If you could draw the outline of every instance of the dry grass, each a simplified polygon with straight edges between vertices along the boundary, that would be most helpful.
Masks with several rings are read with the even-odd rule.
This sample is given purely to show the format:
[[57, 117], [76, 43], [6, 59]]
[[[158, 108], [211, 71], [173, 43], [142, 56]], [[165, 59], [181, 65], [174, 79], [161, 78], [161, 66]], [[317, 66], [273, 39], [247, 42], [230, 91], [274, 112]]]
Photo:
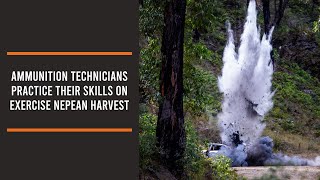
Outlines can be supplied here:
[[282, 132], [284, 131], [278, 132], [272, 131], [268, 129], [267, 128], [263, 134], [269, 136], [273, 139], [275, 147], [275, 151], [281, 152], [287, 154], [291, 154], [300, 155], [306, 157], [313, 157], [319, 155], [320, 155], [320, 142], [301, 135], [288, 133], [289, 132]]
[[[279, 127], [274, 130], [270, 130], [270, 127], [267, 127], [264, 132], [263, 136], [269, 136], [273, 139], [274, 143], [274, 151], [283, 153], [289, 155], [298, 155], [307, 158], [313, 158], [320, 155], [320, 143], [319, 139], [312, 139], [312, 136], [305, 136], [288, 132], [283, 130]], [[198, 133], [199, 137], [202, 142], [204, 141], [215, 142], [220, 142], [221, 140], [219, 135], [219, 131], [217, 125], [217, 119], [209, 115], [204, 115], [200, 117], [193, 117], [192, 119]]]

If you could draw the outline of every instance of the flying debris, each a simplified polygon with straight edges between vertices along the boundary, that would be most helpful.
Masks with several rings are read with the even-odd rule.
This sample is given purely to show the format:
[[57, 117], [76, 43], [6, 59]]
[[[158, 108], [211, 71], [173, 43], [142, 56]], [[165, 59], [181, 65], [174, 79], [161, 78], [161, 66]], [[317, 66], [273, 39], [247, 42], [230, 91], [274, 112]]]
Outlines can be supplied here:
[[233, 133], [231, 138], [234, 146], [237, 147], [239, 145], [244, 143], [242, 142], [244, 141], [240, 140], [240, 135], [239, 131], [237, 131]]
[[275, 92], [271, 91], [273, 70], [273, 61], [270, 55], [272, 48], [270, 43], [273, 27], [267, 38], [265, 34], [260, 40], [260, 32], [257, 26], [257, 19], [256, 2], [251, 0], [248, 7], [246, 22], [244, 26], [244, 30], [241, 36], [241, 42], [237, 53], [235, 49], [233, 34], [229, 23], [228, 28], [228, 41], [224, 50], [222, 75], [218, 80], [219, 89], [223, 96], [222, 110], [218, 115], [218, 121], [222, 143], [231, 148], [221, 147], [217, 153], [223, 154], [229, 157], [232, 161], [232, 166], [273, 165], [305, 165], [320, 166], [320, 156], [314, 160], [310, 160], [297, 157], [292, 157], [280, 154], [273, 153], [273, 140], [269, 137], [261, 137], [263, 131], [265, 127], [263, 120], [265, 115], [272, 109], [273, 105], [272, 98]]
[[263, 116], [263, 114], [260, 114], [257, 110], [258, 104], [255, 103], [250, 100], [249, 100], [246, 98], [245, 98], [248, 103], [248, 110], [255, 115]]
[[[241, 36], [241, 42], [237, 53], [234, 46], [233, 32], [228, 24], [228, 41], [224, 50], [223, 59], [224, 65], [222, 71], [222, 75], [218, 80], [219, 91], [224, 95], [223, 99], [222, 110], [218, 115], [218, 123], [220, 124], [221, 136], [222, 142], [230, 146], [237, 144], [241, 141], [246, 144], [249, 148], [258, 141], [266, 125], [262, 121], [265, 115], [272, 109], [273, 103], [272, 101], [273, 93], [271, 89], [272, 83], [271, 83], [273, 71], [273, 67], [267, 65], [271, 59], [270, 54], [272, 47], [269, 40], [265, 34], [260, 40], [260, 32], [256, 22], [257, 18], [256, 3], [252, 0], [249, 4], [247, 17], [243, 33]], [[239, 136], [240, 140], [237, 140], [237, 133]], [[271, 33], [268, 37], [271, 38]]]

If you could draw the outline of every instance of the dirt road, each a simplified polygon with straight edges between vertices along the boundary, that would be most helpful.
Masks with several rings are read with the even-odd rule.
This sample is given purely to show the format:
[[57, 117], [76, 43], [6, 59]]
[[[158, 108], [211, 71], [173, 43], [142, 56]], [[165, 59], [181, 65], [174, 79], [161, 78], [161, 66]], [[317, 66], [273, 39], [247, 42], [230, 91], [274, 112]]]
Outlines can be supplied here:
[[262, 177], [262, 176], [271, 178], [275, 176], [282, 180], [282, 179], [299, 180], [303, 179], [306, 180], [320, 180], [320, 167], [304, 166], [290, 166], [274, 167], [263, 166], [259, 167], [234, 167], [235, 171], [240, 175], [250, 180], [251, 179]]

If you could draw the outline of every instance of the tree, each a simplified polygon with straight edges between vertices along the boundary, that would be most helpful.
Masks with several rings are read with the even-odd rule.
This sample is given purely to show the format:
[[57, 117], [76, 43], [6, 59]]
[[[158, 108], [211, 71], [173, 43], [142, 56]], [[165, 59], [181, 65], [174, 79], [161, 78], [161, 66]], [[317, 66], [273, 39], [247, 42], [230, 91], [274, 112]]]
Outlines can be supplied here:
[[[288, 3], [288, 0], [274, 0], [274, 12], [275, 12], [273, 21], [271, 23], [270, 21], [271, 17], [270, 12], [270, 0], [262, 0], [263, 9], [264, 25], [264, 31], [266, 35], [269, 35], [270, 29], [274, 26], [279, 26], [280, 24], [280, 22], [284, 14], [285, 9]], [[268, 63], [270, 64], [271, 62], [274, 66], [274, 51], [272, 50], [270, 54], [271, 56], [271, 61]]]
[[270, 1], [268, 0], [263, 0], [262, 2], [263, 6], [263, 10], [264, 24], [264, 30], [266, 35], [270, 34], [269, 33], [270, 27], [271, 26], [270, 21]]
[[275, 12], [276, 12], [274, 20], [276, 25], [279, 26], [281, 19], [282, 19], [286, 8], [289, 0], [279, 0], [278, 7], [276, 6], [277, 4], [275, 3]]
[[264, 28], [265, 34], [267, 34], [268, 35], [270, 30], [272, 26], [279, 26], [284, 14], [286, 6], [287, 6], [289, 0], [274, 0], [274, 18], [272, 22], [270, 21], [271, 17], [270, 12], [270, 0], [262, 0], [263, 9], [264, 23]]
[[162, 66], [160, 74], [160, 89], [161, 99], [159, 105], [159, 110], [156, 133], [157, 139], [157, 145], [159, 148], [161, 158], [171, 170], [179, 171], [179, 168], [176, 162], [183, 157], [186, 145], [183, 110], [183, 53], [185, 16], [186, 8], [186, 0], [168, 0], [165, 5], [164, 16], [164, 26], [163, 31], [161, 52], [162, 54]]

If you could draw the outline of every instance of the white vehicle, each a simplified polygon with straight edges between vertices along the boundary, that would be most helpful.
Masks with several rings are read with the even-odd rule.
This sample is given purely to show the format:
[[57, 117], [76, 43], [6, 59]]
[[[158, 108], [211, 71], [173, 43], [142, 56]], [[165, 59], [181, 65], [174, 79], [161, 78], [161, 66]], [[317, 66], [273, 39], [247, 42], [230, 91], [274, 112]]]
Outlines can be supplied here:
[[222, 148], [230, 149], [230, 147], [226, 145], [218, 143], [209, 143], [209, 146], [207, 150], [202, 150], [202, 153], [206, 155], [208, 157], [213, 157], [217, 155], [221, 154], [223, 153], [219, 152]]

